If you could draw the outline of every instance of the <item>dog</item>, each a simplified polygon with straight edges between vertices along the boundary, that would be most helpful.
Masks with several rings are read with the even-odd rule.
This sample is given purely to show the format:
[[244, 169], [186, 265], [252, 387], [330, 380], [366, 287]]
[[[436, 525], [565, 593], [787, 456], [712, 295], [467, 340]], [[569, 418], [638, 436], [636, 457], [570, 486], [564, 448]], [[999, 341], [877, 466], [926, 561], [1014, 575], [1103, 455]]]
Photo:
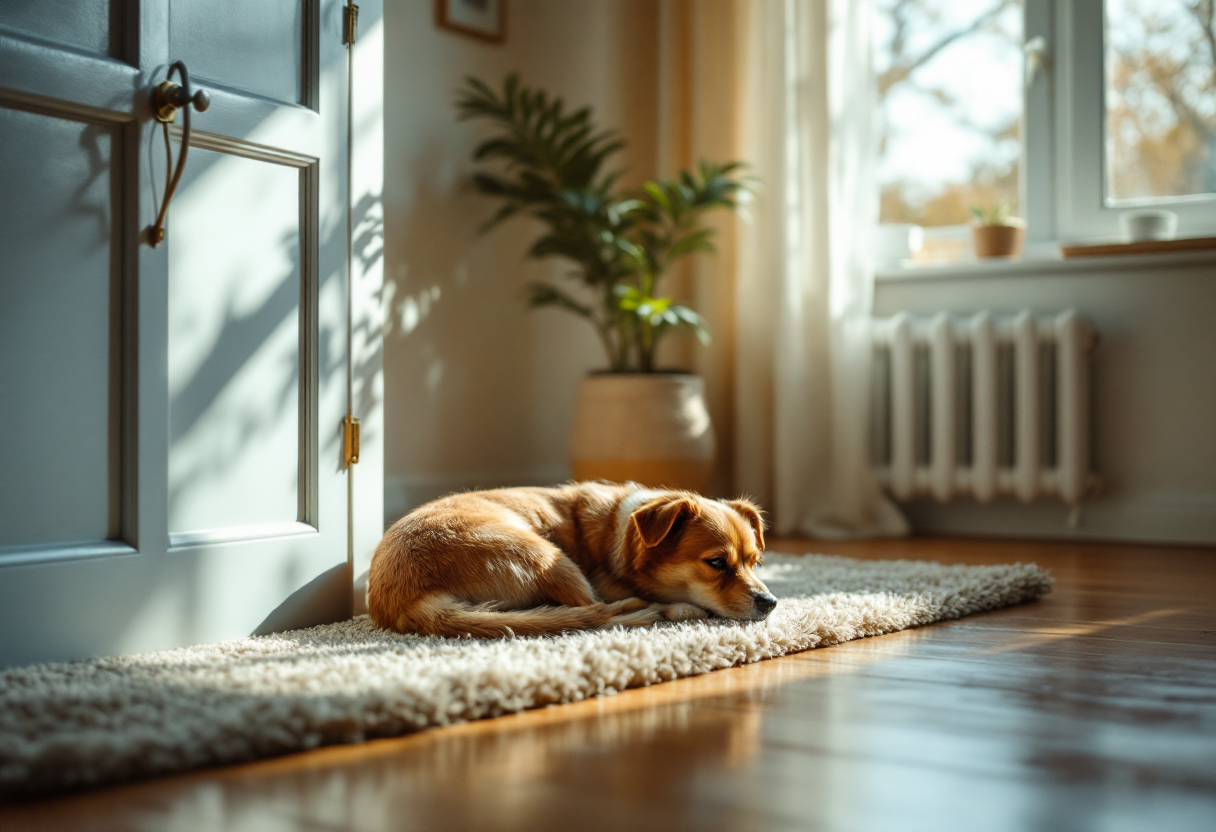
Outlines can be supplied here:
[[427, 635], [486, 638], [548, 634], [615, 626], [643, 626], [662, 620], [682, 621], [713, 616], [750, 622], [767, 618], [778, 602], [755, 573], [764, 549], [763, 522], [759, 508], [748, 500], [713, 500], [688, 491], [654, 490], [630, 483], [583, 482], [552, 488], [512, 488], [454, 494], [415, 509], [390, 527], [373, 556], [368, 581], [368, 604], [371, 620], [383, 629]]

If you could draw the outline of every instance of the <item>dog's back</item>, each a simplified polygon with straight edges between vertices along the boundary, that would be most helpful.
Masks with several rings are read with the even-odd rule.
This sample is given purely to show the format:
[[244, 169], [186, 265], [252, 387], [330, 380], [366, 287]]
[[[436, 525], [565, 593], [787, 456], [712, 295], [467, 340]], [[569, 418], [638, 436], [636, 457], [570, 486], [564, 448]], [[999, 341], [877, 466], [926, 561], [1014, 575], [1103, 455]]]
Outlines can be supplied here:
[[[559, 539], [586, 561], [596, 558], [598, 547], [614, 545], [616, 503], [628, 492], [625, 487], [592, 485], [550, 489], [522, 488], [458, 494], [430, 503], [405, 516], [389, 529], [373, 557], [369, 579], [369, 612], [376, 625], [399, 631], [449, 636], [499, 637], [512, 634], [533, 635], [592, 628], [650, 606], [636, 598], [609, 605], [598, 599], [581, 567], [551, 540]], [[621, 619], [615, 623], [648, 623], [662, 617], [656, 614]], [[589, 531], [591, 539], [578, 546], [577, 538]]]

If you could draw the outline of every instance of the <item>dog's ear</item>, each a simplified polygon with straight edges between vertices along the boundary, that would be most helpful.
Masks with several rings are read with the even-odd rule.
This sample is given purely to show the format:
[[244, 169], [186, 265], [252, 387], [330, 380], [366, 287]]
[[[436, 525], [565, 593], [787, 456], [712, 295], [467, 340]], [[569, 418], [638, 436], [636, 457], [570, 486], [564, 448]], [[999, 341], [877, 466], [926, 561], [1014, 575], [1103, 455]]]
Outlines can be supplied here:
[[735, 500], [724, 501], [726, 505], [738, 513], [750, 524], [753, 529], [758, 549], [763, 551], [765, 547], [764, 538], [764, 521], [759, 507], [747, 499], [737, 499]]
[[694, 501], [686, 497], [661, 497], [650, 501], [633, 512], [631, 519], [638, 529], [639, 535], [647, 549], [657, 546], [689, 519], [698, 515], [700, 510]]

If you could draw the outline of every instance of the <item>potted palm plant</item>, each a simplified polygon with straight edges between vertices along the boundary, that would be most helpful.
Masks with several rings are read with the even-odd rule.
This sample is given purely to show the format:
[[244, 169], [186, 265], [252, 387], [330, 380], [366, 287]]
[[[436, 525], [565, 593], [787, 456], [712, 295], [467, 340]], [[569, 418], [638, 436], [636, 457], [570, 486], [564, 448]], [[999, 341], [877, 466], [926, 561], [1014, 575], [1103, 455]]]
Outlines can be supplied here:
[[616, 131], [598, 127], [588, 107], [568, 111], [562, 99], [523, 85], [511, 74], [498, 91], [470, 77], [455, 100], [459, 119], [488, 121], [493, 131], [473, 152], [475, 162], [486, 164], [474, 173], [475, 188], [501, 203], [485, 230], [521, 213], [538, 219], [545, 228], [529, 249], [532, 259], [558, 258], [573, 266], [561, 282], [544, 281], [528, 284], [528, 302], [533, 308], [556, 307], [587, 320], [604, 348], [608, 366], [581, 381], [571, 439], [572, 466], [578, 479], [634, 480], [648, 485], [706, 489], [716, 450], [701, 378], [691, 373], [657, 366], [655, 355], [663, 338], [680, 331], [708, 343], [709, 335], [701, 315], [661, 291], [662, 279], [679, 260], [695, 252], [713, 253], [713, 230], [701, 224], [706, 213], [718, 209], [738, 210], [751, 195], [753, 182], [740, 174], [740, 163], [704, 163], [671, 179], [655, 179], [634, 190], [619, 186], [620, 171], [608, 164], [625, 144]]

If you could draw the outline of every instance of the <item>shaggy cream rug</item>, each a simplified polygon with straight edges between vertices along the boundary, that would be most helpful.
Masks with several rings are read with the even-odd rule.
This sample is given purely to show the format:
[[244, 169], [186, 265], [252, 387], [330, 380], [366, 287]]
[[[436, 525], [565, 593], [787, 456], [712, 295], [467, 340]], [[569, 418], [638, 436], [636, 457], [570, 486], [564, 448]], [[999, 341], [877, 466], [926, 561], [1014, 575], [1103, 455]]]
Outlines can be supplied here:
[[915, 561], [857, 561], [841, 557], [768, 554], [761, 575], [781, 602], [767, 622], [745, 623], [713, 620], [495, 641], [461, 640], [398, 635], [377, 629], [365, 617], [310, 629], [149, 654], [21, 668], [0, 672], [0, 792], [13, 794], [73, 788], [255, 759], [337, 743], [350, 743], [602, 695], [1033, 600], [1048, 592], [1053, 581], [1035, 565], [951, 566]]

